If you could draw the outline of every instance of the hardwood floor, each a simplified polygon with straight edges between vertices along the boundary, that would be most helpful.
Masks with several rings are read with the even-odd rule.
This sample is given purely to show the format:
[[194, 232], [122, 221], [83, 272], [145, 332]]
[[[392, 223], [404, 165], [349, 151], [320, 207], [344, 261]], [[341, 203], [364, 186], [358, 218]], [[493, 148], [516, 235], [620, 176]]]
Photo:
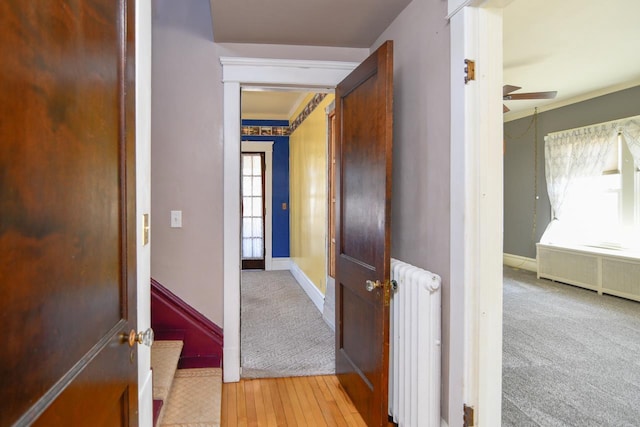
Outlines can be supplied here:
[[325, 426], [350, 426], [367, 427], [348, 397], [340, 386], [336, 376], [313, 376], [309, 377], [254, 379], [244, 379], [237, 383], [224, 383], [222, 390], [222, 407], [221, 426], [243, 426], [287, 426], [291, 427], [300, 426], [320, 427]]

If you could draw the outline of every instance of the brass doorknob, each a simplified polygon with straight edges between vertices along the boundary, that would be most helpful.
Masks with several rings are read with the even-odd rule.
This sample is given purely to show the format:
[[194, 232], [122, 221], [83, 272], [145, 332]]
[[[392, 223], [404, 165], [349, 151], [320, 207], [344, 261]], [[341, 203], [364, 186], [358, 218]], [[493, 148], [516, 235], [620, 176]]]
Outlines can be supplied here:
[[375, 289], [381, 287], [382, 287], [382, 283], [380, 281], [376, 280], [375, 282], [371, 280], [366, 280], [365, 286], [367, 291], [371, 292]]
[[137, 343], [146, 345], [150, 347], [154, 341], [154, 334], [153, 329], [149, 328], [145, 331], [136, 333], [136, 331], [132, 329], [129, 333], [128, 338], [128, 343], [131, 348]]

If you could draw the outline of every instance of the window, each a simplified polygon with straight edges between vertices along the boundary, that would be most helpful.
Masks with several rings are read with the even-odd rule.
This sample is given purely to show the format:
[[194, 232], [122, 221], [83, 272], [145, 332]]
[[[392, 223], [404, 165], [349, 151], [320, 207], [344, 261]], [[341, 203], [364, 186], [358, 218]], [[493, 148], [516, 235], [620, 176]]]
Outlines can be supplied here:
[[640, 250], [640, 179], [637, 174], [640, 163], [640, 115], [631, 118], [553, 133], [545, 136], [545, 170], [548, 192], [552, 210], [552, 220], [541, 238], [542, 243], [560, 245], [587, 245], [620, 249]]
[[[264, 192], [264, 162], [262, 153], [242, 153], [242, 250], [243, 268], [259, 268], [264, 269], [264, 200], [263, 196]], [[244, 262], [249, 260], [261, 261], [257, 263]]]

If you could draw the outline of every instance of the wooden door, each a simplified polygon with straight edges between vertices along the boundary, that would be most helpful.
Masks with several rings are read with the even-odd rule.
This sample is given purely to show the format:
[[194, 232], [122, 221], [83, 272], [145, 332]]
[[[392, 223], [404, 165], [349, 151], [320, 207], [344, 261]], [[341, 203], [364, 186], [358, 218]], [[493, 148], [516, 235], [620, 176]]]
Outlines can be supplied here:
[[0, 357], [0, 425], [85, 426], [137, 426], [137, 351], [122, 340], [136, 325], [135, 113], [134, 2], [123, 0], [59, 0], [41, 1], [3, 0], [0, 4], [0, 252], [0, 318], [3, 330]]
[[360, 413], [369, 426], [387, 425], [389, 333], [390, 261], [390, 206], [391, 193], [393, 46], [388, 40], [344, 80], [336, 88], [336, 125], [338, 130], [336, 232], [337, 255], [336, 272], [336, 371], [341, 383], [354, 402]]

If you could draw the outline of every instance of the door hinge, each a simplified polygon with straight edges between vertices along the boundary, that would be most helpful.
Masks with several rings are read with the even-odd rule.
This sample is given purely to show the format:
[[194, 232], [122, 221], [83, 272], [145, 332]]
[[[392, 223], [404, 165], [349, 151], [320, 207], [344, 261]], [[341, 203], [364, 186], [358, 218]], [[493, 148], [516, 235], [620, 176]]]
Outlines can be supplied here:
[[464, 407], [464, 416], [463, 420], [464, 422], [463, 427], [473, 427], [474, 425], [474, 408], [465, 404], [464, 403], [463, 409]]
[[465, 66], [464, 70], [465, 74], [465, 84], [468, 84], [469, 81], [474, 80], [475, 80], [475, 61], [467, 59], [464, 60]]

